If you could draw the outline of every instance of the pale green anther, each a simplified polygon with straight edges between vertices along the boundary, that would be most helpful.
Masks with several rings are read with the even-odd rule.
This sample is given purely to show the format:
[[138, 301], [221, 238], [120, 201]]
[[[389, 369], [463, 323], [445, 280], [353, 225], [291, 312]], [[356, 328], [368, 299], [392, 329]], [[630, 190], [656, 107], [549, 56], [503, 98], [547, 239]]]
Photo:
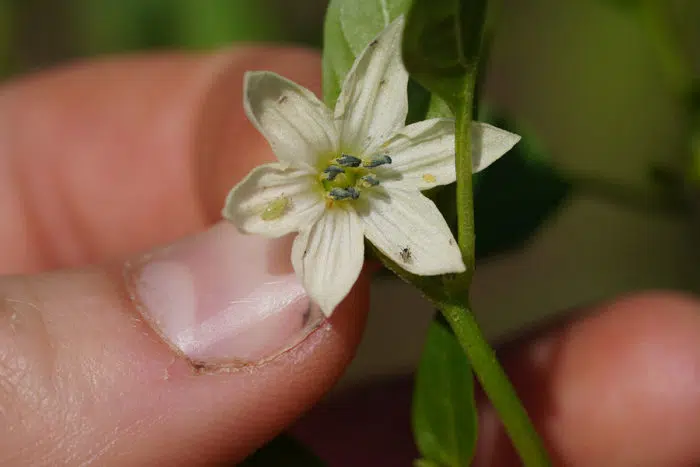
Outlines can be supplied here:
[[391, 164], [393, 159], [388, 155], [377, 155], [368, 160], [364, 160], [362, 166], [368, 168], [372, 168], [387, 164]]
[[333, 181], [339, 174], [344, 173], [345, 170], [341, 167], [333, 165], [329, 165], [326, 169], [323, 170], [324, 176], [326, 180]]
[[360, 182], [362, 186], [366, 188], [373, 187], [379, 185], [380, 182], [374, 176], [370, 175], [366, 175], [362, 177], [361, 176]]
[[275, 220], [281, 217], [285, 212], [290, 203], [289, 198], [282, 196], [270, 201], [260, 216], [262, 220], [266, 221], [270, 221]]
[[338, 201], [342, 200], [355, 199], [359, 198], [360, 193], [356, 189], [352, 187], [346, 188], [335, 188], [331, 189], [328, 195], [331, 199]]
[[346, 154], [342, 154], [341, 156], [336, 159], [336, 161], [340, 166], [347, 167], [358, 167], [362, 162], [362, 160], [354, 156]]

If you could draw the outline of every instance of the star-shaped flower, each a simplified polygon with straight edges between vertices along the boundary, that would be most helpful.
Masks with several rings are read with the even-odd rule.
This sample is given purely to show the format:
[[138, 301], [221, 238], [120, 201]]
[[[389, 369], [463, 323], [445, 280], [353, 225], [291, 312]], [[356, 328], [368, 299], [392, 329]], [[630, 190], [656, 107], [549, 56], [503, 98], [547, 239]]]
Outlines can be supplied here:
[[[433, 275], [465, 271], [459, 249], [447, 224], [434, 203], [420, 191], [456, 181], [453, 119], [433, 119], [406, 126], [408, 74], [401, 61], [401, 39], [404, 22], [402, 16], [389, 25], [358, 57], [346, 78], [334, 110], [330, 110], [308, 90], [272, 72], [250, 72], [246, 74], [244, 89], [245, 109], [249, 119], [267, 139], [279, 161], [257, 167], [230, 192], [222, 214], [242, 231], [275, 238], [298, 231], [291, 253], [293, 266], [308, 294], [328, 317], [348, 293], [359, 275], [364, 260], [364, 236], [388, 258], [415, 275]], [[485, 168], [506, 152], [519, 140], [518, 136], [483, 123], [474, 123], [473, 172]]]

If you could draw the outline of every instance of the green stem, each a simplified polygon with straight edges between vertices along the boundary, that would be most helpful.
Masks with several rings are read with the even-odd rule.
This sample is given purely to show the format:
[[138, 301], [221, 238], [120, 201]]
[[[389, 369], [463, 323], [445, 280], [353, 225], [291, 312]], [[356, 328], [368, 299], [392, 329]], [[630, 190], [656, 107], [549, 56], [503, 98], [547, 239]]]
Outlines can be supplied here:
[[446, 319], [449, 323], [470, 361], [473, 369], [481, 385], [497, 412], [511, 440], [525, 467], [545, 467], [551, 465], [545, 448], [507, 376], [498, 361], [495, 354], [481, 332], [471, 310], [467, 307], [445, 304], [440, 309]]
[[475, 265], [475, 235], [473, 209], [472, 158], [471, 143], [471, 123], [472, 119], [475, 76], [477, 72], [469, 73], [470, 78], [465, 87], [464, 98], [461, 103], [462, 108], [456, 110], [455, 146], [457, 179], [456, 188], [456, 201], [458, 221], [458, 242], [466, 268], [465, 275], [470, 281], [473, 274]]

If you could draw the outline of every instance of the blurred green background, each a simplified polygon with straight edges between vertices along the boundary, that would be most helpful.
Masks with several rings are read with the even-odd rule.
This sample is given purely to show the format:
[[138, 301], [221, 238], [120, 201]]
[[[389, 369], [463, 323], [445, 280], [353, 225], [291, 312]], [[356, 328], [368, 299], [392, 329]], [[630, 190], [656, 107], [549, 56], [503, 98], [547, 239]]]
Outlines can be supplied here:
[[292, 41], [320, 46], [320, 32], [325, 5], [325, 1], [247, 0], [35, 0], [0, 0], [0, 68], [5, 75], [54, 64], [70, 58], [158, 49], [206, 49], [223, 46], [240, 41]]
[[[508, 338], [523, 328], [569, 308], [633, 290], [648, 288], [700, 289], [697, 241], [700, 231], [693, 216], [666, 212], [653, 204], [659, 188], [651, 175], [653, 166], [684, 176], [690, 166], [688, 102], [669, 77], [669, 56], [658, 46], [671, 38], [678, 56], [696, 78], [700, 73], [700, 2], [693, 0], [660, 1], [552, 0], [510, 0], [503, 1], [485, 86], [487, 103], [534, 135], [549, 167], [577, 182], [563, 205], [558, 208], [522, 247], [484, 259], [478, 269], [473, 289], [473, 302], [487, 333], [495, 340]], [[0, 0], [0, 76], [8, 77], [75, 59], [117, 53], [170, 49], [193, 50], [227, 47], [236, 42], [262, 41], [295, 43], [320, 48], [325, 0]], [[391, 279], [379, 279], [375, 285], [369, 328], [363, 345], [348, 378], [353, 380], [413, 370], [432, 311], [411, 289]], [[491, 231], [518, 229], [509, 219], [527, 219], [527, 205], [491, 212], [488, 197], [481, 211], [490, 214]], [[642, 1], [668, 5], [667, 32], [631, 6]], [[522, 181], [517, 197], [522, 201], [542, 188], [540, 179]], [[507, 195], [514, 193], [519, 174], [511, 172], [497, 188]], [[425, 312], [406, 313], [406, 309], [425, 308]]]

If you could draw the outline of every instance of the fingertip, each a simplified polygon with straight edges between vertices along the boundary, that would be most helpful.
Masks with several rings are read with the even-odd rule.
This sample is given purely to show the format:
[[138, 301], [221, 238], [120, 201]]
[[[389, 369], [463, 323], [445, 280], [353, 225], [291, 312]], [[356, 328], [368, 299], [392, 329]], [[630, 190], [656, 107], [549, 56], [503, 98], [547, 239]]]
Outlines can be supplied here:
[[[545, 333], [527, 343], [514, 345], [503, 351], [504, 363], [525, 404], [546, 441], [556, 465], [656, 466], [693, 465], [700, 460], [700, 448], [697, 443], [700, 431], [700, 302], [694, 297], [679, 293], [658, 291], [631, 295], [588, 310], [583, 319]], [[513, 452], [502, 432], [495, 437], [500, 448], [497, 461], [479, 465], [515, 465]], [[487, 408], [490, 417], [494, 415], [491, 408]]]
[[213, 54], [191, 54], [177, 53], [113, 57], [71, 64], [16, 79], [0, 86], [0, 166], [9, 168], [0, 172], [0, 186], [4, 187], [8, 204], [2, 208], [19, 218], [0, 226], [0, 237], [6, 245], [25, 245], [28, 237], [36, 244], [34, 248], [15, 248], [0, 269], [7, 273], [24, 273], [61, 267], [73, 267], [121, 258], [199, 231], [218, 220], [227, 192], [253, 167], [273, 157], [272, 150], [245, 117], [242, 101], [243, 73], [256, 69], [276, 71], [316, 92], [320, 90], [320, 60], [316, 52], [298, 48], [276, 47], [239, 47]]

